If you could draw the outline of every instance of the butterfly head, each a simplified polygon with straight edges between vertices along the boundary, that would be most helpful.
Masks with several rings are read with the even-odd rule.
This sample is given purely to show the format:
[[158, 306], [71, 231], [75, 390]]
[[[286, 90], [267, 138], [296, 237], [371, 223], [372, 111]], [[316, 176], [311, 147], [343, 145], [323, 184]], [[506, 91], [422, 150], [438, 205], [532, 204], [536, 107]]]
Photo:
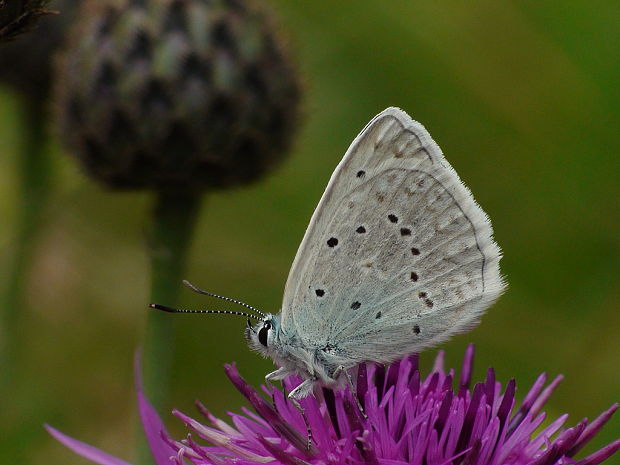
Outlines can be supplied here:
[[267, 314], [257, 323], [252, 325], [249, 319], [247, 321], [247, 325], [245, 331], [245, 336], [248, 343], [251, 348], [265, 356], [271, 356], [273, 348], [278, 336], [280, 327], [279, 318], [276, 316], [271, 314]]

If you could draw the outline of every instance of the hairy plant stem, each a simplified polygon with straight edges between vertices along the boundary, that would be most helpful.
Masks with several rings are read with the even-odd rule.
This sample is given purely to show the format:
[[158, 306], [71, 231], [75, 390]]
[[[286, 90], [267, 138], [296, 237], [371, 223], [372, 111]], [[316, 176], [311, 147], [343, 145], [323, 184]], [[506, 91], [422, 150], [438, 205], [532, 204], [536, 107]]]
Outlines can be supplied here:
[[[151, 287], [150, 296], [151, 302], [169, 305], [175, 305], [184, 275], [188, 253], [201, 202], [201, 194], [195, 193], [162, 191], [157, 194], [152, 214], [151, 243]], [[152, 309], [148, 312], [144, 339], [143, 352], [144, 390], [151, 402], [160, 413], [168, 409], [171, 368], [175, 347], [175, 317]], [[143, 440], [139, 450], [139, 463], [152, 465], [153, 460]]]

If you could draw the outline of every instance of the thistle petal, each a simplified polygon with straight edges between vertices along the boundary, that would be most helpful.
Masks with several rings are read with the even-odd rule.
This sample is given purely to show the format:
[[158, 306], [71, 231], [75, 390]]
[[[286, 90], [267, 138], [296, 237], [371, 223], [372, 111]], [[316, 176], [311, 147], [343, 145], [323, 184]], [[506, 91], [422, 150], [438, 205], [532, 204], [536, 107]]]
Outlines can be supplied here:
[[134, 361], [134, 376], [136, 384], [136, 391], [138, 402], [138, 409], [140, 417], [150, 450], [157, 465], [169, 465], [171, 456], [175, 455], [176, 451], [167, 444], [161, 441], [161, 433], [167, 433], [160, 417], [143, 392], [141, 373], [140, 351], [137, 351]]
[[130, 463], [110, 455], [104, 452], [99, 449], [68, 436], [48, 425], [44, 425], [47, 431], [56, 439], [77, 454], [100, 465], [131, 465]]

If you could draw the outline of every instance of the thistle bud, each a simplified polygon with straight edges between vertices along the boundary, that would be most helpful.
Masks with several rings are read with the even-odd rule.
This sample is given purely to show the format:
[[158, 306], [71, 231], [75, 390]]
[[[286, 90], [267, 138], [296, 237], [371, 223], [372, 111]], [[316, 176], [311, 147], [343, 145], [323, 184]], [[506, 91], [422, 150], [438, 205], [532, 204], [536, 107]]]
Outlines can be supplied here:
[[44, 8], [49, 2], [49, 0], [0, 0], [0, 42], [13, 40], [18, 35], [28, 31], [35, 26], [40, 16], [51, 13]]
[[96, 0], [86, 3], [57, 68], [56, 106], [59, 129], [70, 150], [89, 174], [108, 187], [130, 189], [142, 188], [195, 190], [226, 187], [251, 182], [277, 164], [284, 156], [293, 136], [298, 117], [300, 86], [283, 44], [265, 13], [246, 0]]
[[[3, 11], [13, 8], [13, 4], [29, 4], [32, 9], [33, 4], [40, 5], [44, 3], [56, 14], [51, 17], [39, 22], [34, 30], [16, 40], [0, 45], [0, 81], [6, 83], [19, 90], [33, 101], [37, 103], [44, 103], [49, 92], [50, 86], [53, 57], [56, 51], [60, 48], [69, 25], [73, 20], [78, 6], [81, 0], [55, 0], [43, 2], [28, 1], [0, 0], [0, 18]], [[22, 13], [23, 19], [19, 21], [30, 28], [34, 25], [36, 18], [46, 10], [30, 9], [28, 13]], [[26, 10], [26, 5], [21, 8]], [[0, 41], [4, 40], [3, 36]]]

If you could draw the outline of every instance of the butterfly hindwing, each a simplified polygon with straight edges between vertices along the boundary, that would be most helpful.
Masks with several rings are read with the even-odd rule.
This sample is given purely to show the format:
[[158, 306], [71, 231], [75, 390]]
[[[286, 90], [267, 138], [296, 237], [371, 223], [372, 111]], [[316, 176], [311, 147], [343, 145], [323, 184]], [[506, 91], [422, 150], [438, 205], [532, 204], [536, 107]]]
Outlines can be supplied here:
[[335, 171], [315, 212], [298, 251], [286, 284], [282, 312], [282, 329], [293, 328], [307, 346], [330, 344], [337, 348], [339, 355], [353, 365], [365, 360], [388, 362], [435, 344], [475, 324], [481, 314], [502, 292], [503, 284], [499, 271], [500, 250], [493, 240], [490, 222], [423, 126], [398, 109], [389, 108], [374, 118], [356, 138]]

